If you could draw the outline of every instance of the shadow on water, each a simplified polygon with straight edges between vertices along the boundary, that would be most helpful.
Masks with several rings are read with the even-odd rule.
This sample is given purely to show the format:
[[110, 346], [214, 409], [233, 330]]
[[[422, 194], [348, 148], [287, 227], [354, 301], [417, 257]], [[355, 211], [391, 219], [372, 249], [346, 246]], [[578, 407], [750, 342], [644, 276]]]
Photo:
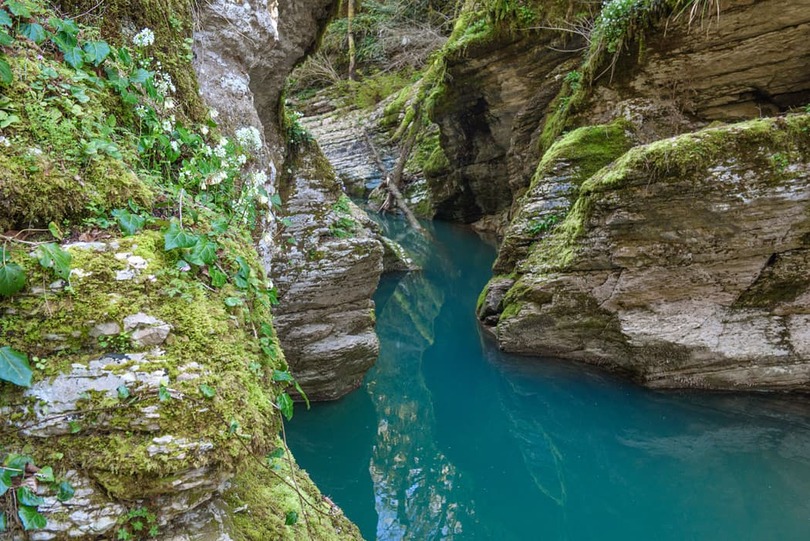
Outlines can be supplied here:
[[425, 271], [384, 279], [376, 296], [381, 353], [362, 390], [334, 403], [316, 405], [309, 411], [298, 410], [289, 430], [289, 441], [300, 463], [370, 539], [390, 540], [677, 539], [713, 540], [807, 539], [810, 531], [810, 410], [802, 399], [774, 396], [659, 392], [642, 389], [587, 366], [557, 360], [523, 358], [502, 354], [480, 330], [473, 314], [475, 299], [488, 277], [495, 250], [464, 228], [435, 224], [436, 245], [415, 244], [398, 223], [388, 224], [390, 235], [417, 252]]

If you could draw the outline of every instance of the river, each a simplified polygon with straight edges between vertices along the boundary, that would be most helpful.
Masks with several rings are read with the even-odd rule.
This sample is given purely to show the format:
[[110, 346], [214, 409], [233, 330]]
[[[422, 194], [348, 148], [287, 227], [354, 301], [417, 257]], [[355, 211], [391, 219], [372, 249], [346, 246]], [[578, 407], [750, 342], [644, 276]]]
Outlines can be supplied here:
[[435, 244], [416, 243], [398, 222], [387, 222], [388, 233], [421, 254], [424, 272], [383, 278], [376, 296], [381, 355], [359, 390], [336, 402], [316, 404], [308, 411], [299, 405], [288, 429], [288, 441], [299, 463], [360, 528], [366, 539], [389, 540], [810, 540], [810, 406], [800, 399], [773, 395], [715, 394], [647, 390], [584, 365], [552, 359], [523, 358], [503, 354], [479, 328], [474, 315], [475, 299], [488, 278], [496, 250], [464, 227], [433, 223]]

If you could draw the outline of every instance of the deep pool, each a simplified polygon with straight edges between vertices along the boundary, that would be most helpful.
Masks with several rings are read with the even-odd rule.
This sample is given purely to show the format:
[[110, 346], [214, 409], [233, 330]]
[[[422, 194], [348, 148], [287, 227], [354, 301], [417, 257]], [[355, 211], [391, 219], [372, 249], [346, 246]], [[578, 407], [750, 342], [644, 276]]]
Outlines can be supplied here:
[[480, 332], [473, 313], [476, 297], [488, 278], [495, 250], [467, 229], [439, 223], [434, 225], [435, 244], [414, 243], [397, 223], [388, 223], [391, 234], [423, 255], [424, 272], [383, 279], [376, 297], [381, 356], [359, 390], [337, 402], [313, 405], [309, 412], [298, 406], [287, 438], [300, 464], [370, 540], [797, 540], [810, 540], [810, 408], [802, 399], [773, 396], [659, 392], [643, 389], [585, 366], [557, 360], [520, 358], [503, 354]]

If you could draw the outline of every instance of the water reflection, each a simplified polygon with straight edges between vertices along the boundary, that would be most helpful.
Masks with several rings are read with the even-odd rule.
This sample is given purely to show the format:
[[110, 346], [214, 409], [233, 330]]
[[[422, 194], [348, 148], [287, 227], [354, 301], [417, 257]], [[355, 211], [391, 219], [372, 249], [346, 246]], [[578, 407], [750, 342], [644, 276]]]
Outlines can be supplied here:
[[367, 378], [365, 389], [337, 403], [316, 406], [311, 412], [298, 412], [290, 431], [291, 444], [300, 462], [359, 526], [367, 538], [386, 540], [670, 540], [805, 540], [810, 530], [810, 412], [805, 401], [796, 397], [658, 392], [641, 389], [590, 367], [563, 361], [521, 358], [502, 354], [478, 329], [473, 313], [476, 294], [486, 281], [494, 251], [468, 232], [438, 225], [435, 234], [438, 245], [419, 245], [425, 272], [385, 279], [376, 298], [381, 356]]

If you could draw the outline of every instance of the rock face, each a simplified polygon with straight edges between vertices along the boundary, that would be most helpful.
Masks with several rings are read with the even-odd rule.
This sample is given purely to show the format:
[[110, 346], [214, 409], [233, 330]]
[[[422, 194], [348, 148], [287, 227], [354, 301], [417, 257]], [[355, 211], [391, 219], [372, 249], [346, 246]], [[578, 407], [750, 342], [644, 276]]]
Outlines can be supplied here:
[[[305, 491], [320, 497], [309, 479], [291, 463], [278, 464], [282, 476], [265, 479], [267, 494], [257, 491], [249, 499], [242, 494], [241, 472], [257, 470], [256, 460], [284, 444], [277, 437], [280, 419], [274, 405], [276, 390], [265, 372], [259, 346], [240, 308], [228, 308], [222, 291], [207, 290], [192, 280], [169, 282], [176, 260], [163, 250], [163, 238], [158, 232], [146, 232], [111, 242], [81, 243], [66, 247], [72, 257], [71, 288], [56, 284], [48, 288], [30, 289], [0, 301], [3, 324], [0, 342], [38, 356], [39, 366], [30, 389], [4, 386], [0, 401], [4, 452], [30, 452], [38, 464], [52, 466], [57, 476], [69, 480], [77, 494], [62, 503], [43, 482], [38, 488], [45, 501], [39, 509], [48, 519], [46, 527], [30, 534], [36, 540], [116, 538], [132, 531], [129, 512], [147, 512], [162, 539], [262, 539], [249, 533], [258, 527], [270, 537], [311, 538], [304, 524], [293, 528], [284, 525], [287, 501], [300, 501], [284, 479], [295, 479]], [[318, 498], [311, 504], [323, 511], [312, 517], [317, 539], [359, 539], [356, 528]], [[33, 283], [47, 283], [50, 272], [32, 265], [27, 269]], [[246, 504], [253, 521], [231, 516]], [[124, 280], [116, 277], [135, 264], [138, 271]], [[253, 272], [260, 272], [255, 254], [250, 263]], [[276, 338], [270, 335], [268, 346], [278, 350]], [[283, 368], [283, 354], [277, 351], [278, 368]], [[170, 291], [181, 287], [182, 297]]]
[[526, 185], [539, 157], [536, 142], [549, 105], [560, 90], [563, 75], [574, 67], [575, 54], [550, 51], [549, 46], [563, 47], [550, 32], [535, 39], [514, 39], [478, 47], [472, 46], [457, 58], [450, 58], [447, 69], [452, 83], [437, 104], [432, 119], [440, 126], [442, 146], [454, 169], [441, 191], [433, 193], [437, 218], [468, 222], [508, 209], [511, 205], [513, 194]]
[[485, 298], [481, 311], [502, 309], [495, 332], [502, 347], [508, 351], [559, 356], [603, 364], [630, 375], [650, 386], [779, 389], [806, 389], [810, 384], [810, 287], [807, 277], [810, 260], [810, 116], [802, 115], [714, 128], [634, 148], [584, 182], [567, 218], [530, 248], [530, 255], [517, 265], [513, 284], [500, 303]]
[[374, 304], [371, 299], [383, 270], [383, 245], [369, 229], [367, 216], [343, 194], [328, 162], [314, 145], [293, 157], [281, 186], [285, 224], [276, 243], [280, 251], [276, 256], [271, 276], [279, 291], [279, 302], [274, 321], [292, 371], [311, 400], [335, 399], [358, 387], [364, 374], [377, 358], [379, 346], [374, 329]]

